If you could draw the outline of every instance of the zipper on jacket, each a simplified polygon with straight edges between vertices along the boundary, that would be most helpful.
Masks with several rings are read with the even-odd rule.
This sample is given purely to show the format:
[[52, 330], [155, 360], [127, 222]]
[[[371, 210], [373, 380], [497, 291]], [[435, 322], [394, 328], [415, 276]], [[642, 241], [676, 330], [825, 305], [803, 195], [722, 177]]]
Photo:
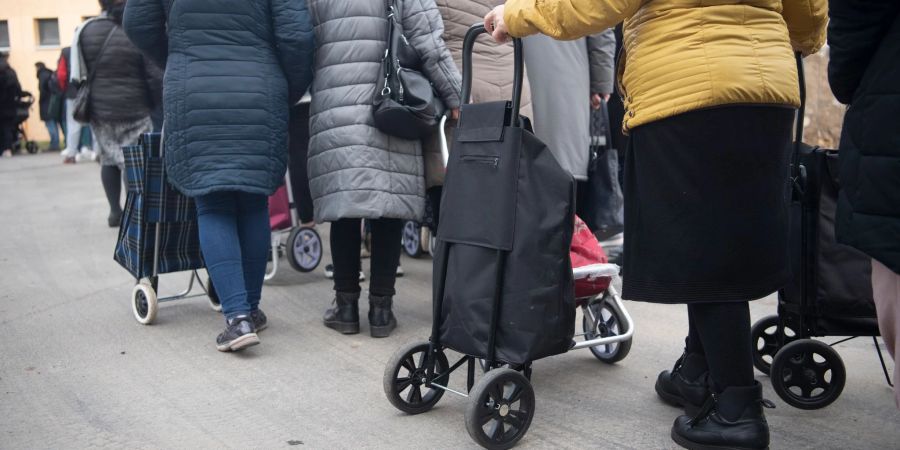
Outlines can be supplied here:
[[461, 155], [460, 159], [464, 162], [471, 162], [481, 164], [489, 165], [495, 168], [499, 166], [499, 157], [490, 156], [474, 155]]

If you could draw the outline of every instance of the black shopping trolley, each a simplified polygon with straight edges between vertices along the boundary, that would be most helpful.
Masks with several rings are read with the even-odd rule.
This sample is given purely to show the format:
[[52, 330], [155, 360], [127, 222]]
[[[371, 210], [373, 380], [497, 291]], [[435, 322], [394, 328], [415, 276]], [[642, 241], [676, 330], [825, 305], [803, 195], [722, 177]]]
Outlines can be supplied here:
[[[798, 57], [802, 103], [799, 111], [792, 163], [793, 199], [790, 212], [791, 228], [789, 241], [793, 278], [792, 282], [778, 293], [777, 315], [768, 316], [756, 322], [751, 329], [754, 365], [760, 371], [769, 375], [775, 392], [789, 405], [802, 409], [821, 409], [833, 403], [841, 394], [846, 382], [846, 368], [840, 356], [832, 347], [858, 337], [872, 337], [888, 384], [892, 384], [877, 339], [879, 332], [871, 285], [871, 258], [852, 248], [838, 243], [835, 238], [835, 214], [839, 188], [837, 152], [808, 146], [802, 143], [805, 106], [805, 89], [802, 60]], [[812, 337], [845, 337], [829, 345]]]
[[[529, 121], [518, 114], [523, 80], [522, 41], [514, 39], [515, 65], [513, 101], [468, 104], [472, 80], [472, 50], [477, 37], [485, 32], [484, 25], [475, 25], [466, 35], [463, 51], [463, 94], [464, 102], [449, 161], [442, 201], [434, 266], [433, 327], [429, 341], [410, 344], [398, 350], [384, 368], [383, 388], [391, 405], [408, 414], [420, 414], [431, 410], [447, 391], [469, 399], [464, 421], [469, 435], [477, 444], [490, 449], [510, 449], [526, 434], [534, 415], [535, 395], [530, 381], [532, 361], [579, 348], [592, 348], [599, 359], [612, 363], [624, 357], [634, 332], [633, 324], [611, 282], [619, 270], [612, 264], [598, 264], [573, 270], [569, 254], [574, 228], [574, 178], [560, 167], [550, 151], [531, 133]], [[579, 304], [575, 298], [574, 279], [604, 279], [603, 292]], [[584, 342], [575, 343], [576, 306], [586, 308]], [[449, 382], [452, 372], [467, 366], [466, 388], [454, 389]], [[446, 350], [458, 351], [462, 356], [451, 366]], [[480, 359], [486, 373], [476, 382], [476, 365]]]
[[[221, 311], [221, 306], [210, 281], [203, 283], [197, 271], [205, 267], [200, 248], [194, 202], [170, 186], [166, 179], [165, 164], [162, 152], [161, 137], [160, 133], [147, 133], [142, 136], [138, 145], [124, 147], [128, 193], [115, 251], [115, 260], [135, 277], [136, 283], [131, 296], [133, 313], [139, 323], [149, 325], [155, 320], [159, 303], [207, 295], [211, 307], [216, 311]], [[191, 270], [191, 276], [186, 289], [177, 295], [158, 298], [159, 275]], [[193, 294], [195, 284], [199, 285], [201, 292]]]

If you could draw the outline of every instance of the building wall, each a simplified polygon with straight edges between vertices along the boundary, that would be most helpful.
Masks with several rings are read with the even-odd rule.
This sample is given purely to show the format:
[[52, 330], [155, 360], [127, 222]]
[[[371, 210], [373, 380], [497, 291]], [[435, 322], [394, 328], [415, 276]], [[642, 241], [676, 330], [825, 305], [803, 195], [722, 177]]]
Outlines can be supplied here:
[[[31, 139], [40, 140], [48, 140], [46, 128], [40, 120], [37, 102], [38, 92], [35, 63], [43, 62], [53, 71], [56, 67], [56, 63], [62, 48], [71, 45], [75, 29], [85, 18], [97, 15], [100, 11], [99, 2], [95, 0], [0, 0], [0, 21], [8, 21], [10, 45], [9, 50], [11, 66], [15, 69], [23, 89], [34, 94], [36, 101], [27, 125], [27, 130]], [[59, 27], [60, 45], [43, 47], [38, 45], [37, 19], [54, 19], [58, 19]]]

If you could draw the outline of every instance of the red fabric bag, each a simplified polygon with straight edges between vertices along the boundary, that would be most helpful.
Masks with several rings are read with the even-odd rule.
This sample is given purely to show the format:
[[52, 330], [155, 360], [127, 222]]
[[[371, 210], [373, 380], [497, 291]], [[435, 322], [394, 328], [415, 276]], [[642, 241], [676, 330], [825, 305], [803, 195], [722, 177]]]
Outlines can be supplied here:
[[286, 188], [283, 184], [274, 194], [269, 197], [269, 206], [270, 226], [273, 231], [289, 229], [292, 225], [290, 210], [289, 199]]
[[[570, 256], [573, 268], [578, 268], [596, 264], [608, 264], [608, 259], [598, 240], [582, 219], [576, 217], [575, 224], [575, 229], [570, 250]], [[576, 298], [590, 297], [604, 292], [612, 281], [611, 277], [598, 277], [575, 280], [575, 294]]]

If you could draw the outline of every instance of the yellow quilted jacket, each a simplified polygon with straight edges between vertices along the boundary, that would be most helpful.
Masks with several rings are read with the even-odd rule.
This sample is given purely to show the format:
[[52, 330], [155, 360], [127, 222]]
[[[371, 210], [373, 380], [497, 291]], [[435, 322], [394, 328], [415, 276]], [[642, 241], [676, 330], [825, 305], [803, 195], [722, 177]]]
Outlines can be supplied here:
[[827, 19], [827, 0], [507, 0], [504, 18], [512, 36], [520, 37], [540, 33], [559, 39], [573, 39], [601, 31], [624, 20], [624, 43], [618, 66], [621, 93], [627, 110], [623, 126], [626, 131], [647, 123], [693, 110], [729, 104], [759, 104], [799, 106], [799, 90], [794, 51], [800, 51], [805, 55], [815, 53], [825, 42]]

